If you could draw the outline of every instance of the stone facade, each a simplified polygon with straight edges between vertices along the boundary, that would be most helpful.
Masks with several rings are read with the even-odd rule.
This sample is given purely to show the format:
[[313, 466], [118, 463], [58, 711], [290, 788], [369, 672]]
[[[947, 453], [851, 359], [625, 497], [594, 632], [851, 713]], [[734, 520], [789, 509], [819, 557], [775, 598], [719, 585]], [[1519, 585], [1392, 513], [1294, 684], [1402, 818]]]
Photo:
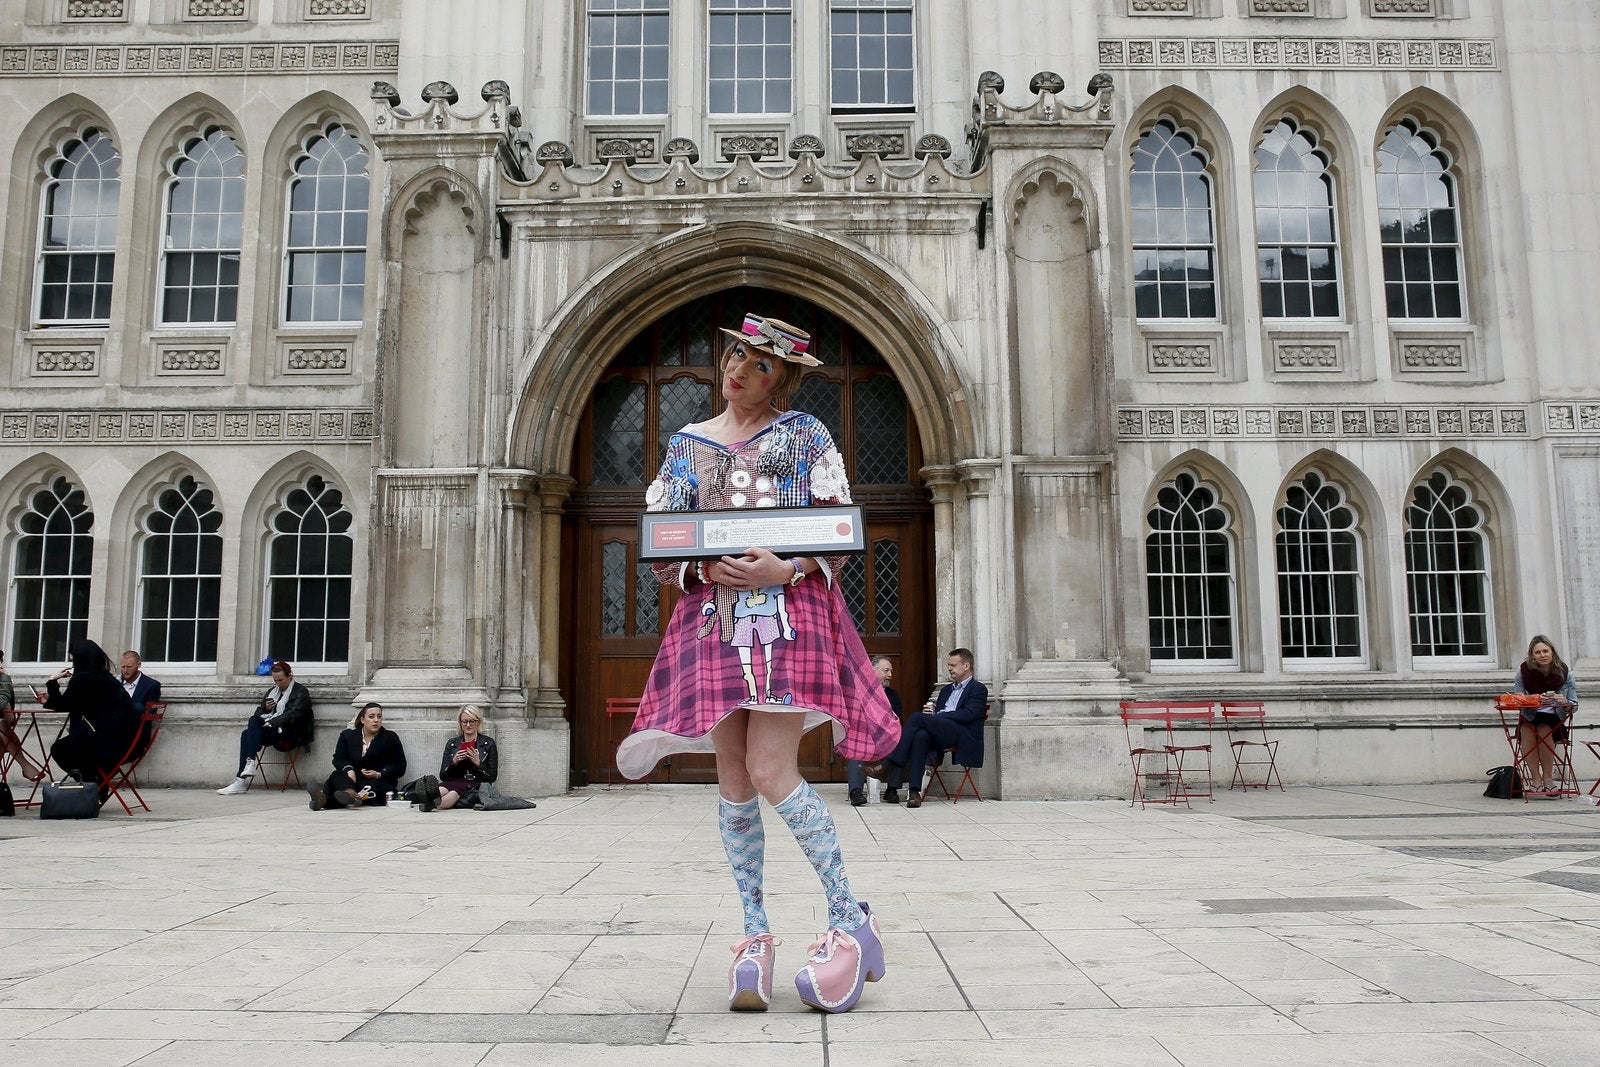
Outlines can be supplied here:
[[[81, 488], [95, 515], [86, 631], [121, 649], [142, 634], [141, 525], [161, 490], [187, 474], [210, 487], [223, 520], [215, 660], [160, 665], [175, 708], [151, 780], [220, 781], [278, 608], [267, 602], [274, 519], [291, 489], [314, 476], [337, 488], [353, 517], [350, 631], [344, 657], [308, 668], [329, 732], [351, 700], [380, 699], [424, 768], [463, 701], [489, 705], [512, 788], [545, 793], [568, 785], [574, 726], [559, 590], [575, 566], [561, 523], [576, 478], [575, 437], [600, 375], [637, 332], [699, 292], [749, 284], [791, 293], [841, 317], [882, 353], [904, 390], [932, 502], [928, 648], [972, 647], [994, 698], [984, 790], [1014, 797], [1125, 792], [1119, 700], [1158, 697], [1263, 698], [1288, 732], [1286, 774], [1305, 782], [1470, 777], [1502, 756], [1485, 714], [1533, 632], [1547, 632], [1582, 674], [1600, 653], [1600, 558], [1590, 535], [1600, 452], [1600, 383], [1583, 357], [1594, 314], [1582, 258], [1600, 242], [1585, 154], [1544, 101], [1595, 84], [1593, 57], [1569, 45], [1595, 30], [1588, 4], [1551, 0], [1538, 20], [1473, 0], [913, 3], [913, 103], [873, 110], [831, 104], [825, 5], [794, 5], [792, 94], [786, 112], [710, 114], [699, 4], [673, 0], [661, 9], [677, 26], [660, 115], [593, 115], [586, 105], [585, 20], [566, 3], [479, 2], [471, 26], [447, 5], [387, 2], [75, 4], [33, 0], [0, 48], [13, 167], [0, 195], [7, 236], [0, 265], [0, 502], [8, 509], [9, 643], [18, 628], [16, 538], [28, 494], [60, 477]], [[180, 327], [162, 323], [164, 196], [184, 148], [210, 129], [229, 130], [245, 158], [236, 318]], [[311, 144], [336, 125], [369, 153], [360, 320], [287, 321], [290, 184]], [[93, 128], [111, 138], [122, 161], [109, 311], [98, 322], [40, 322], [40, 201], [63, 147]], [[1459, 314], [1397, 317], [1387, 285], [1379, 174], [1385, 137], [1408, 121], [1445, 162], [1458, 223]], [[1287, 121], [1326, 164], [1336, 314], [1275, 315], [1257, 278], [1262, 138]], [[1176, 318], [1142, 306], [1133, 155], [1162, 122], [1205, 162], [1212, 312]], [[1453, 611], [1487, 634], [1451, 652], [1419, 640], [1406, 546], [1414, 495], [1433, 477], [1479, 521], [1481, 607]], [[1329, 486], [1349, 519], [1355, 566], [1305, 580], [1355, 604], [1350, 640], [1304, 641], [1283, 624], [1285, 507], [1304, 487]], [[1215, 610], [1153, 608], [1152, 514], [1178, 482], [1199, 487], [1220, 517]], [[1177, 655], [1156, 639], [1151, 614], [1215, 623], [1204, 655]]]

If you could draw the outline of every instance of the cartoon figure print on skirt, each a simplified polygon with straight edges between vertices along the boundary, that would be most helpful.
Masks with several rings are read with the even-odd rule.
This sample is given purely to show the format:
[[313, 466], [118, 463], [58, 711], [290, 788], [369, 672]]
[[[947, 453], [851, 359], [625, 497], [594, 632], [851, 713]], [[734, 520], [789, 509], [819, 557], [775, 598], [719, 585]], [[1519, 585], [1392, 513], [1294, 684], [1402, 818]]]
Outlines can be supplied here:
[[[799, 740], [808, 729], [826, 725], [843, 759], [872, 760], [892, 750], [901, 732], [835, 581], [844, 557], [783, 559], [760, 546], [709, 562], [660, 563], [652, 569], [658, 581], [683, 589], [645, 688], [633, 728], [618, 750], [617, 767], [630, 779], [643, 778], [662, 758], [674, 753], [715, 752], [719, 786], [719, 828], [743, 908], [744, 937], [732, 946], [729, 1009], [763, 1011], [770, 1005], [775, 951], [781, 942], [771, 932], [764, 906], [764, 833], [760, 802], [764, 796], [793, 833], [820, 878], [828, 903], [828, 929], [813, 943], [795, 980], [802, 1001], [825, 1012], [849, 1011], [867, 983], [886, 973], [878, 922], [867, 902], [856, 900], [845, 873], [836, 827], [828, 806], [798, 771]], [[845, 462], [819, 419], [783, 407], [806, 366], [820, 365], [807, 351], [810, 335], [778, 320], [747, 314], [739, 331], [729, 330], [720, 369], [724, 410], [705, 422], [685, 427], [670, 438], [659, 474], [645, 494], [652, 512], [850, 504]]]

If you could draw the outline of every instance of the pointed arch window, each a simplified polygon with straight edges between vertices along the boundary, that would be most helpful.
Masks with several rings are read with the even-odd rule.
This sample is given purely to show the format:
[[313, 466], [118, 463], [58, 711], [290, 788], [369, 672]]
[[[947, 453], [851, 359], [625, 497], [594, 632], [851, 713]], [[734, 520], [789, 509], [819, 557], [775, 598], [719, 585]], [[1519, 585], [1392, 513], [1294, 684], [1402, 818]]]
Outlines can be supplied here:
[[314, 474], [286, 493], [268, 522], [265, 655], [298, 663], [342, 664], [348, 661], [354, 540], [350, 532], [354, 520], [339, 490]]
[[221, 533], [222, 515], [215, 505], [211, 490], [198, 484], [193, 477], [184, 476], [158, 494], [154, 508], [143, 518], [139, 551], [138, 646], [146, 660], [169, 663], [214, 663], [217, 658], [223, 543]]
[[1233, 523], [1230, 511], [1219, 502], [1217, 491], [1186, 470], [1157, 492], [1155, 503], [1147, 514], [1146, 561], [1151, 655], [1153, 662], [1168, 665], [1237, 666]]
[[1489, 583], [1483, 512], [1474, 503], [1471, 492], [1444, 469], [1436, 469], [1415, 487], [1405, 513], [1405, 543], [1410, 639], [1414, 658], [1470, 658], [1488, 661], [1492, 642]]
[[1465, 312], [1462, 266], [1461, 231], [1456, 178], [1451, 157], [1440, 145], [1438, 136], [1408, 117], [1391, 129], [1378, 149], [1377, 168], [1378, 201], [1387, 311], [1390, 319], [1462, 319]]
[[231, 135], [217, 126], [187, 140], [181, 153], [172, 161], [164, 205], [162, 286], [158, 318], [163, 325], [231, 325], [236, 319], [242, 240], [245, 159]]
[[12, 624], [9, 648], [13, 662], [59, 663], [67, 659], [69, 643], [87, 636], [87, 613], [90, 599], [94, 517], [81, 488], [58, 476], [32, 493], [17, 518], [12, 561]]
[[332, 124], [310, 140], [293, 165], [294, 175], [289, 181], [283, 320], [287, 323], [330, 323], [357, 324], [362, 320], [368, 227], [369, 154], [359, 140], [342, 125]]
[[40, 327], [108, 325], [110, 317], [120, 185], [120, 156], [112, 140], [96, 127], [87, 127], [75, 138], [65, 143], [59, 155], [49, 166], [42, 192], [37, 271], [38, 284], [35, 320]]
[[1358, 518], [1342, 487], [1311, 470], [1300, 481], [1290, 486], [1277, 512], [1276, 559], [1278, 580], [1281, 652], [1286, 662], [1299, 661], [1301, 665], [1365, 665], [1362, 576]]
[[1255, 153], [1254, 187], [1262, 313], [1265, 318], [1337, 318], [1342, 314], [1338, 268], [1339, 248], [1334, 186], [1329, 157], [1314, 131], [1286, 118], [1278, 122], [1262, 140]]
[[1197, 145], [1194, 136], [1164, 118], [1143, 135], [1133, 149], [1130, 188], [1136, 314], [1142, 319], [1212, 319], [1217, 317], [1213, 191], [1207, 156]]

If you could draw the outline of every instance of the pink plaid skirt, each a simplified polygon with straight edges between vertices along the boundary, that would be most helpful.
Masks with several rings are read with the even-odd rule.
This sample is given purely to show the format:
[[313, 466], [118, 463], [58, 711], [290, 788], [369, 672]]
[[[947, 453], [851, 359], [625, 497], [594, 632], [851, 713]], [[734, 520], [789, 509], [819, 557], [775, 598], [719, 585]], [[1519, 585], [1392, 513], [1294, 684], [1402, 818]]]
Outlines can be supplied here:
[[715, 587], [699, 587], [679, 598], [648, 680], [632, 730], [617, 750], [617, 768], [629, 779], [645, 778], [660, 759], [674, 753], [712, 753], [711, 729], [723, 718], [740, 707], [764, 712], [805, 714], [805, 730], [830, 722], [835, 750], [848, 760], [875, 760], [887, 755], [899, 741], [900, 729], [837, 586], [815, 575], [792, 587], [771, 587], [756, 591], [736, 591]]

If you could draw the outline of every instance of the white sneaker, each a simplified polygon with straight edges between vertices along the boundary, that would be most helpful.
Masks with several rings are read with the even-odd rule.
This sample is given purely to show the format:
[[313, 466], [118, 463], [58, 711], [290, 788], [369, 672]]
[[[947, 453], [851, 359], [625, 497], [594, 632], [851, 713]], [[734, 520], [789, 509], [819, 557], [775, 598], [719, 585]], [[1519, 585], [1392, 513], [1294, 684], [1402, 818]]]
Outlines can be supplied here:
[[249, 785], [248, 781], [243, 777], [238, 777], [228, 785], [215, 791], [219, 795], [238, 795], [247, 792]]
[[258, 767], [258, 761], [254, 758], [249, 758], [246, 762], [242, 771], [239, 777], [246, 778], [251, 778], [256, 775]]

